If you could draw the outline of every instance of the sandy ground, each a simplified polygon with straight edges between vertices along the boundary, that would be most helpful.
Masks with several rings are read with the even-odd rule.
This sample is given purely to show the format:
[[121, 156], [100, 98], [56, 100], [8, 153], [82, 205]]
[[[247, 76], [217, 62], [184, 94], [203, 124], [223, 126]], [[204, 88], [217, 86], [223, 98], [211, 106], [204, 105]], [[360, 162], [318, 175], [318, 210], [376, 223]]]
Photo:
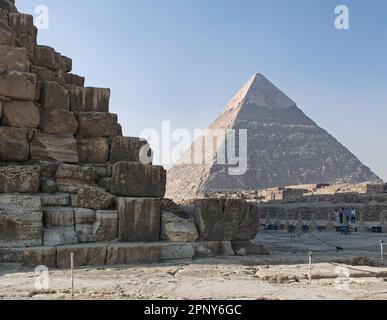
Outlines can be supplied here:
[[[218, 258], [175, 262], [153, 265], [142, 265], [111, 268], [84, 268], [75, 270], [75, 299], [307, 299], [372, 299], [387, 300], [387, 268], [381, 265], [380, 248], [380, 240], [387, 240], [387, 235], [360, 234], [344, 236], [333, 233], [317, 233], [291, 240], [288, 234], [283, 232], [262, 232], [255, 241], [262, 244], [272, 252], [269, 256], [257, 256]], [[42, 292], [35, 289], [36, 276], [32, 270], [9, 264], [0, 266], [0, 299], [71, 299], [71, 283], [69, 270], [50, 270], [49, 277], [50, 290]], [[309, 284], [308, 250], [313, 250], [312, 284]], [[341, 246], [345, 250], [337, 254], [335, 246]]]

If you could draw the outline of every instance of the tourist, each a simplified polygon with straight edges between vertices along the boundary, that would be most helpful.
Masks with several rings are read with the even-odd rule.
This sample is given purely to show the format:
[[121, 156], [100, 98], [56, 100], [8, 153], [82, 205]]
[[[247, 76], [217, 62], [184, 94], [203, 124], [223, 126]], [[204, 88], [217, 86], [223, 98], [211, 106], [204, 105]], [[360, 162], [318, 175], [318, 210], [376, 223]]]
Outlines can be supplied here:
[[351, 213], [351, 220], [352, 224], [356, 224], [357, 221], [356, 210], [355, 208], [352, 208]]
[[344, 208], [342, 208], [339, 212], [340, 224], [343, 224], [344, 222]]
[[345, 208], [344, 214], [345, 218], [345, 220], [347, 223], [348, 225], [351, 220], [351, 210], [348, 209], [350, 208]]

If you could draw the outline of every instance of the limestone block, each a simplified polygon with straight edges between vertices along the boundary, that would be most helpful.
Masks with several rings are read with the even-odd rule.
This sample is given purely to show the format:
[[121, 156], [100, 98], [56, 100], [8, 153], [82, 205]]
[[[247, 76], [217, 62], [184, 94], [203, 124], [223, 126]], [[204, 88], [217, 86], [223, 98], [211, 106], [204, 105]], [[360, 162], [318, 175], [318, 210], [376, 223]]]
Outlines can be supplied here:
[[240, 200], [208, 199], [200, 199], [195, 201], [195, 219], [198, 229], [200, 238], [203, 240], [210, 241], [249, 240], [254, 239], [258, 232], [259, 224], [259, 214], [256, 206]]
[[14, 1], [6, 0], [0, 0], [0, 8], [8, 11], [9, 12], [16, 12], [17, 10], [15, 6], [15, 5]]
[[0, 263], [19, 263], [23, 265], [23, 266], [35, 268], [35, 267], [43, 265], [52, 268], [56, 268], [56, 248], [52, 247], [34, 247], [32, 248], [0, 248]]
[[105, 265], [105, 262], [107, 250], [107, 244], [86, 244], [82, 245], [68, 246], [57, 247], [57, 266], [60, 268], [70, 268], [70, 259], [71, 253], [74, 253], [74, 267], [91, 266], [101, 266]]
[[40, 167], [34, 166], [7, 166], [3, 167], [0, 167], [0, 193], [34, 193], [38, 192], [39, 188]]
[[78, 225], [92, 225], [96, 222], [97, 218], [97, 215], [95, 210], [82, 208], [74, 208], [75, 218], [75, 223]]
[[162, 247], [160, 244], [148, 243], [126, 243], [122, 244], [115, 244], [109, 245], [108, 250], [107, 248], [106, 264], [111, 266], [116, 265], [122, 265], [144, 263], [154, 263], [161, 262], [161, 253]]
[[162, 198], [165, 194], [166, 176], [166, 172], [162, 166], [156, 166], [144, 165], [140, 163], [130, 162], [119, 162], [114, 164], [113, 168], [112, 185], [112, 193], [117, 195], [131, 197], [153, 197]]
[[41, 105], [45, 109], [60, 109], [69, 110], [69, 95], [68, 90], [56, 82], [42, 82], [42, 88], [40, 100]]
[[41, 66], [36, 66], [32, 65], [31, 68], [31, 73], [32, 73], [36, 74], [38, 81], [43, 82], [53, 82], [57, 80], [56, 77], [55, 72], [45, 67]]
[[2, 204], [0, 198], [0, 247], [12, 247], [27, 246], [31, 247], [36, 246], [42, 246], [43, 215], [42, 212], [25, 212], [23, 208], [18, 208], [14, 206], [4, 209], [4, 205]]
[[96, 221], [93, 227], [93, 234], [95, 238], [95, 241], [101, 242], [104, 241], [113, 241], [118, 239], [118, 211], [103, 211], [99, 210], [96, 214]]
[[53, 48], [46, 46], [41, 46], [37, 45], [39, 46], [35, 46], [34, 53], [33, 64], [37, 65], [38, 66], [43, 66], [55, 71], [59, 70], [61, 67], [61, 55], [54, 50]]
[[159, 199], [131, 198], [117, 198], [117, 207], [119, 215], [119, 239], [121, 242], [150, 241], [160, 241], [160, 236], [161, 214], [160, 209], [161, 203]]
[[15, 31], [11, 28], [8, 25], [6, 21], [2, 20], [0, 20], [0, 45], [14, 46], [15, 45], [16, 35]]
[[95, 242], [95, 238], [93, 234], [93, 229], [92, 225], [88, 224], [78, 224], [75, 226], [75, 230], [78, 238], [79, 243], [84, 243]]
[[75, 223], [74, 218], [74, 209], [70, 207], [45, 207], [44, 209], [43, 207], [45, 225], [47, 228], [66, 227], [70, 227], [74, 228]]
[[164, 240], [176, 242], [195, 242], [198, 238], [198, 233], [194, 222], [189, 219], [184, 219], [180, 217], [175, 214], [167, 212], [163, 212], [161, 222], [161, 239]]
[[163, 261], [174, 260], [178, 260], [182, 259], [187, 260], [192, 260], [195, 254], [195, 253], [192, 242], [191, 244], [186, 243], [188, 244], [171, 244], [163, 246], [161, 250], [161, 260]]
[[[62, 186], [66, 185], [71, 186], [69, 185], [78, 186], [78, 188], [75, 193], [79, 192], [79, 187], [83, 185], [96, 185], [95, 181], [99, 179], [98, 174], [90, 167], [77, 166], [77, 165], [62, 164], [58, 166], [55, 176], [57, 184]], [[69, 192], [72, 193], [74, 192]]]
[[19, 34], [27, 34], [31, 36], [35, 36], [35, 30], [33, 20], [33, 16], [28, 14], [14, 13], [10, 13], [9, 16], [9, 24], [13, 30], [14, 30]]
[[67, 57], [62, 55], [60, 59], [61, 61], [61, 69], [65, 72], [71, 72], [73, 63], [71, 58]]
[[79, 159], [80, 163], [99, 164], [103, 164], [109, 162], [109, 149], [110, 151], [109, 142], [109, 138], [79, 138], [78, 141], [78, 149]]
[[4, 103], [3, 104], [3, 114], [1, 120], [1, 125], [3, 126], [23, 128], [38, 128], [40, 121], [40, 114], [39, 110], [33, 102], [27, 101], [9, 101]]
[[27, 138], [27, 130], [25, 129], [14, 128], [0, 127], [0, 161], [27, 161], [29, 156], [29, 146]]
[[77, 234], [76, 234], [74, 226], [72, 227], [66, 227], [48, 228], [44, 229], [43, 240], [43, 245], [46, 246], [59, 246], [64, 245], [77, 244], [78, 242]]
[[17, 38], [16, 39], [16, 45], [19, 47], [25, 48], [27, 52], [27, 55], [30, 61], [33, 61], [34, 53], [34, 49], [37, 44], [36, 36], [32, 36], [28, 34], [18, 34]]
[[17, 100], [26, 100], [31, 101], [35, 98], [36, 82], [37, 82], [36, 75], [30, 73], [15, 71], [8, 71], [0, 70], [0, 96], [2, 96]]
[[57, 109], [46, 109], [41, 112], [40, 117], [40, 124], [39, 128], [45, 133], [62, 135], [67, 136], [75, 135], [78, 129], [78, 122], [76, 118], [74, 113], [69, 111]]
[[122, 135], [121, 127], [118, 123], [118, 118], [116, 114], [97, 112], [78, 112], [79, 130], [76, 137], [80, 138], [84, 138], [105, 137], [113, 138], [113, 137]]
[[77, 144], [76, 139], [72, 136], [62, 136], [58, 135], [48, 134], [38, 132], [34, 134], [33, 139], [30, 144], [30, 156], [32, 160], [39, 160], [56, 161], [60, 163], [78, 163], [78, 155]]
[[[89, 87], [69, 86], [71, 110], [79, 112], [98, 112], [105, 113], [109, 112], [110, 89]], [[82, 78], [75, 79], [75, 76], [69, 76], [72, 81], [81, 82]]]
[[65, 206], [69, 206], [71, 201], [71, 198], [69, 194], [63, 193], [58, 193], [54, 194], [42, 194], [40, 195], [42, 200], [42, 206], [46, 207]]
[[78, 192], [72, 199], [72, 203], [73, 207], [84, 208], [99, 210], [103, 210], [108, 209], [113, 205], [114, 201], [114, 196], [100, 188], [84, 185], [79, 188]]
[[28, 213], [31, 213], [41, 211], [42, 209], [41, 199], [40, 196], [23, 195], [17, 194], [0, 194], [0, 208], [5, 209], [9, 209], [21, 211]]
[[[64, 83], [72, 86], [83, 87], [85, 83], [85, 78], [75, 74], [70, 73], [66, 73], [64, 76]], [[106, 111], [106, 108], [105, 109]]]
[[24, 48], [19, 48], [8, 46], [0, 45], [0, 68], [5, 70], [14, 71], [29, 72], [30, 67], [30, 63], [28, 59], [27, 50]]
[[[113, 137], [110, 154], [110, 161], [113, 163], [123, 161], [129, 161], [136, 162], [140, 161], [140, 154], [142, 155], [142, 150], [145, 150], [145, 156], [146, 156], [150, 148], [143, 148], [148, 145], [146, 140], [138, 138], [122, 137]], [[141, 157], [145, 159], [146, 157]], [[143, 164], [148, 164], [147, 162]]]

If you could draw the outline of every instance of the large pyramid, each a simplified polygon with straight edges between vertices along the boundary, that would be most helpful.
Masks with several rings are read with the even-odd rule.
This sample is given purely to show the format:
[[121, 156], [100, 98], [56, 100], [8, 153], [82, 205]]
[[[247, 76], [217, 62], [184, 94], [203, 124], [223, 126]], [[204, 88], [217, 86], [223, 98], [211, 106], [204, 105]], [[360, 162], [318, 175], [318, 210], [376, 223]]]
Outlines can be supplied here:
[[[256, 73], [229, 103], [217, 120], [210, 126], [209, 131], [199, 138], [174, 166], [168, 173], [167, 186], [167, 197], [177, 200], [188, 200], [211, 192], [233, 192], [299, 184], [316, 183], [355, 183], [369, 181], [378, 182], [382, 180], [359, 161], [353, 154], [326, 131], [320, 127], [303, 113], [292, 100], [283, 93], [262, 75]], [[192, 164], [194, 150], [200, 150], [199, 145], [204, 146], [206, 135], [217, 129], [225, 130], [232, 129], [247, 129], [247, 172], [242, 175], [229, 175], [229, 165], [217, 164], [217, 153], [212, 157], [213, 161], [207, 161], [202, 164]], [[225, 143], [217, 143], [217, 152], [224, 151]]]

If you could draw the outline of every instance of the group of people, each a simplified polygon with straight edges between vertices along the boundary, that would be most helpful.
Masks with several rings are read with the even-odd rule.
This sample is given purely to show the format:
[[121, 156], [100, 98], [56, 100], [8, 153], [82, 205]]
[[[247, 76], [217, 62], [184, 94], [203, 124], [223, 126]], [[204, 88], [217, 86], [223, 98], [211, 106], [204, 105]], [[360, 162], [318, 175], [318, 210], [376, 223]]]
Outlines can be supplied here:
[[357, 216], [356, 209], [354, 208], [340, 208], [342, 209], [337, 209], [335, 210], [336, 222], [337, 224], [341, 224], [341, 225], [345, 224], [349, 225], [350, 223], [355, 224], [357, 223]]

